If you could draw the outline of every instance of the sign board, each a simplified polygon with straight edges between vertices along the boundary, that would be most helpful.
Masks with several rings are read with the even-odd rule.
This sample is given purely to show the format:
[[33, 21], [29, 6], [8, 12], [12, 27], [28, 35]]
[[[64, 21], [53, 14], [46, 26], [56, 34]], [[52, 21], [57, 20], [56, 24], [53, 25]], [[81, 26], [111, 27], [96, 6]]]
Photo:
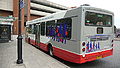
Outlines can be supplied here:
[[11, 22], [15, 21], [15, 18], [13, 17], [4, 17], [0, 16], [0, 22]]
[[20, 8], [21, 10], [24, 6], [24, 0], [20, 0]]

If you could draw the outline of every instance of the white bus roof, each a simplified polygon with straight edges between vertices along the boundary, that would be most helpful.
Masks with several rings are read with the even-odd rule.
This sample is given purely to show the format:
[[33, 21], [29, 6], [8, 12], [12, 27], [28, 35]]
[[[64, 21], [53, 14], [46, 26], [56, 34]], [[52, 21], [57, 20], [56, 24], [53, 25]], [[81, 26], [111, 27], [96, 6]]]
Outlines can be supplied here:
[[[26, 22], [26, 25], [33, 24], [34, 24], [47, 21], [59, 19], [64, 18], [64, 17], [67, 12], [68, 11], [80, 8], [79, 6], [78, 8], [68, 9], [70, 10], [65, 10], [60, 12], [54, 13], [50, 15], [40, 18], [39, 18], [29, 21]], [[92, 10], [104, 12], [109, 13], [113, 15], [113, 12], [103, 9], [99, 8], [97, 8], [89, 6], [80, 6], [83, 8], [87, 10]], [[33, 22], [34, 22], [35, 23], [33, 23]]]
[[[30, 24], [35, 24], [39, 22], [41, 22], [53, 20], [63, 18], [65, 14], [67, 11], [66, 9], [65, 11], [63, 11], [55, 13], [52, 14], [44, 17], [35, 19], [30, 21], [27, 21], [26, 25], [27, 23], [27, 25]], [[33, 22], [34, 22], [35, 23], [33, 23]]]

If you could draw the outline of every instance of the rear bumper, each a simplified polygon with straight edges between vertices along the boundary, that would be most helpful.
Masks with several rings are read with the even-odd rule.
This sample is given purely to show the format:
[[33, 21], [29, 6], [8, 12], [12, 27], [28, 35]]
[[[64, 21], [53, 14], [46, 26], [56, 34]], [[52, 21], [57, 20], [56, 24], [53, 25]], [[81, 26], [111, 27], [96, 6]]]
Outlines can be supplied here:
[[[84, 57], [81, 56], [80, 63], [83, 63], [95, 60], [109, 56], [113, 54], [113, 49], [108, 50], [104, 51], [93, 53], [84, 55], [86, 56]], [[99, 58], [98, 59], [98, 57], [99, 57]]]
[[[82, 55], [79, 55], [65, 50], [59, 48], [53, 47], [53, 51], [54, 55], [67, 61], [80, 64], [83, 63], [95, 60], [109, 56], [113, 54], [113, 49], [108, 50], [94, 53], [86, 54], [84, 58]], [[99, 58], [98, 59], [98, 57], [99, 57]]]

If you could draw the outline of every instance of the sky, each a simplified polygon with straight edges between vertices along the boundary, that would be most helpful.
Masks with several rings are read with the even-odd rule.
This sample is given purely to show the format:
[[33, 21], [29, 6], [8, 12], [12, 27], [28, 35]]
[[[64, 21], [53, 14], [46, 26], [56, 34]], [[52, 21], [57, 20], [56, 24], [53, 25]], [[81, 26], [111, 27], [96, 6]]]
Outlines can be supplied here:
[[79, 7], [81, 5], [85, 4], [89, 4], [90, 6], [104, 9], [111, 11], [114, 13], [114, 23], [117, 28], [120, 28], [120, 6], [119, 8], [120, 5], [119, 0], [47, 0], [64, 6], [71, 7], [76, 7], [74, 6]]

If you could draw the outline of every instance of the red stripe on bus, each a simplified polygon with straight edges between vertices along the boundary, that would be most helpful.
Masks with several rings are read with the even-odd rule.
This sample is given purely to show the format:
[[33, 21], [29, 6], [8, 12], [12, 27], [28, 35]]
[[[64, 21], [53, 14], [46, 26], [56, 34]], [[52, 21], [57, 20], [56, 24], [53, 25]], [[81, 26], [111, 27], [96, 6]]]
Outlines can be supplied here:
[[[98, 59], [96, 58], [100, 56], [103, 58], [109, 56], [113, 54], [113, 49], [100, 52], [92, 53], [84, 55], [86, 56], [84, 57], [81, 55], [70, 52], [59, 48], [57, 48], [53, 46], [53, 51], [54, 55], [62, 59], [70, 62], [79, 63], [79, 64], [91, 61]], [[48, 51], [47, 45], [43, 43], [37, 43], [37, 44], [42, 50], [47, 51]], [[35, 41], [30, 39], [30, 43], [34, 45], [36, 44]]]
[[44, 43], [40, 43], [39, 45], [42, 50], [47, 51], [48, 51], [48, 46], [45, 44]]
[[35, 45], [39, 46], [42, 50], [47, 51], [48, 51], [47, 45], [43, 43], [38, 43], [34, 40], [30, 39], [30, 43], [33, 45]]
[[80, 55], [74, 53], [64, 50], [63, 50], [59, 48], [53, 47], [53, 54], [58, 57], [63, 59], [64, 60], [72, 62], [79, 63], [80, 61]]
[[113, 53], [112, 49], [110, 50], [108, 50], [100, 52], [94, 53], [86, 54], [84, 58], [82, 55], [77, 54], [67, 51], [64, 50], [59, 48], [53, 47], [53, 51], [54, 55], [58, 57], [63, 59], [64, 60], [71, 62], [78, 63], [84, 63], [90, 61], [96, 60], [97, 58], [97, 57], [101, 56], [102, 58], [112, 55]]

